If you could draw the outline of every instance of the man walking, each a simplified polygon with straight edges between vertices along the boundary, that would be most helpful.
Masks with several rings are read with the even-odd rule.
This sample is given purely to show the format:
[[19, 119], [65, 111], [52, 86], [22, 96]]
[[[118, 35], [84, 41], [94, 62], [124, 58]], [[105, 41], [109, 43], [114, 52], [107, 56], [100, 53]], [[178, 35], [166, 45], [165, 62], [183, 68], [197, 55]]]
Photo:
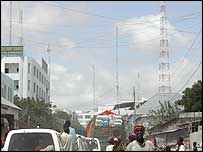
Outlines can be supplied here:
[[139, 124], [137, 125], [135, 125], [134, 128], [134, 132], [136, 136], [136, 140], [132, 141], [134, 142], [129, 143], [126, 149], [126, 151], [154, 151], [154, 146], [152, 142], [148, 140], [144, 140], [144, 139], [143, 135], [144, 137], [145, 127], [143, 125]]
[[70, 133], [69, 126], [68, 128], [67, 124], [64, 124], [63, 126], [64, 132], [61, 134], [62, 144], [65, 151], [72, 151], [73, 149], [73, 144], [71, 135], [68, 133]]
[[71, 124], [70, 120], [66, 120], [64, 124], [69, 128], [70, 133], [69, 134], [71, 135], [73, 144], [73, 151], [76, 151], [77, 149], [77, 138], [76, 133], [74, 128], [70, 127], [71, 125]]

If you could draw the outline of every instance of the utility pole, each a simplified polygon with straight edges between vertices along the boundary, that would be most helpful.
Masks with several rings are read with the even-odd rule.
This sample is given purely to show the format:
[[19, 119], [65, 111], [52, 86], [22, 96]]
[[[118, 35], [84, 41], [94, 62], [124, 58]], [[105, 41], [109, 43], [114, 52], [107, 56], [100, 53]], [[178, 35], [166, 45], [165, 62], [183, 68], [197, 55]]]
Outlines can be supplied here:
[[136, 109], [135, 96], [135, 87], [133, 87], [133, 95], [134, 107], [134, 122], [136, 118]]
[[118, 27], [116, 27], [116, 93], [118, 108], [118, 113], [120, 116], [120, 112], [119, 99], [119, 88], [118, 73]]
[[47, 53], [48, 51], [48, 55], [49, 69], [49, 74], [48, 72], [49, 76], [49, 84], [48, 82], [49, 86], [49, 91], [48, 102], [50, 102], [51, 98], [50, 100], [51, 94], [50, 81], [51, 80], [50, 77], [51, 73], [50, 60], [50, 54], [51, 50], [49, 46], [49, 45], [48, 43]]
[[137, 78], [137, 101], [141, 100], [140, 99], [140, 73], [138, 71]]
[[12, 43], [12, 1], [10, 1], [10, 22], [9, 35], [9, 44], [11, 47]]
[[97, 104], [95, 98], [95, 65], [92, 66], [93, 70], [93, 103], [96, 113], [98, 111], [97, 106]]

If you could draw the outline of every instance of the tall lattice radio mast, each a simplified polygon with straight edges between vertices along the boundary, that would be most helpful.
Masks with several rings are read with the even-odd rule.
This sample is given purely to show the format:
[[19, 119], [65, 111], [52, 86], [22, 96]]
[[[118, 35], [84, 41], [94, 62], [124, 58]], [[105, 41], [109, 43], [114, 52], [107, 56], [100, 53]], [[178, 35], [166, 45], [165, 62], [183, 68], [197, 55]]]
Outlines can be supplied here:
[[170, 79], [170, 75], [169, 56], [168, 39], [167, 34], [167, 23], [166, 10], [166, 6], [162, 0], [160, 3], [160, 33], [161, 37], [160, 42], [160, 54], [159, 71], [159, 83], [160, 81], [159, 89], [159, 93], [171, 93]]

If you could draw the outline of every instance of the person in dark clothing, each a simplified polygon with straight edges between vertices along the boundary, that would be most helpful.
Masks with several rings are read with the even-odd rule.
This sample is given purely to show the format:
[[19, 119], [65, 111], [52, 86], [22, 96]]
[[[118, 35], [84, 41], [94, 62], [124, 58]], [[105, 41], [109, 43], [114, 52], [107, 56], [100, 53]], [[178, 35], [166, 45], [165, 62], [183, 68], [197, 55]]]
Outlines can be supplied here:
[[165, 150], [167, 151], [171, 151], [170, 146], [166, 146]]
[[114, 138], [114, 142], [113, 151], [125, 151], [126, 147], [127, 146], [123, 143], [122, 142], [120, 138]]
[[132, 141], [136, 140], [136, 135], [135, 134], [131, 134], [129, 137], [129, 143], [134, 142]]
[[186, 147], [185, 149], [185, 146], [183, 142], [183, 138], [182, 137], [178, 137], [177, 142], [177, 147], [176, 151], [185, 151]]
[[197, 146], [197, 142], [193, 142], [193, 151], [198, 151]]

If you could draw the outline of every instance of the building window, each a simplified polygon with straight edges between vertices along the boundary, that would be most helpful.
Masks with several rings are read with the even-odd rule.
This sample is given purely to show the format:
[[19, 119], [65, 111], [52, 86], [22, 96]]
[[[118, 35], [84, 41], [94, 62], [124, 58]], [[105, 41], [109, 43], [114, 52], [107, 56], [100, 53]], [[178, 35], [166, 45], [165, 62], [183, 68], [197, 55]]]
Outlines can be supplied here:
[[42, 76], [42, 85], [43, 83], [43, 74]]
[[5, 73], [9, 73], [9, 69], [7, 68], [5, 68]]
[[36, 67], [34, 65], [34, 77], [36, 74]]
[[28, 73], [30, 73], [30, 63], [28, 63]]
[[41, 81], [41, 72], [39, 72], [39, 81]]
[[89, 115], [85, 115], [85, 119], [88, 119], [92, 117]]
[[13, 88], [17, 91], [19, 88], [19, 80], [14, 80], [14, 84], [15, 88]]
[[36, 96], [37, 98], [38, 96], [38, 86], [37, 84]]
[[4, 98], [6, 98], [6, 85], [4, 85]]
[[11, 87], [10, 92], [10, 101], [12, 101], [13, 95], [12, 96], [13, 92]]
[[44, 78], [44, 87], [46, 83], [45, 77]]
[[8, 91], [7, 98], [9, 101], [10, 94], [10, 90], [8, 86]]
[[34, 82], [34, 94], [35, 92], [35, 86], [36, 84]]
[[2, 86], [1, 90], [1, 94], [3, 97], [4, 93], [4, 90]]
[[5, 73], [18, 73], [19, 71], [19, 63], [5, 63]]
[[30, 80], [28, 80], [28, 92], [30, 89]]
[[39, 73], [37, 68], [37, 80], [38, 78], [38, 73]]
[[41, 88], [39, 88], [39, 97], [41, 97]]

